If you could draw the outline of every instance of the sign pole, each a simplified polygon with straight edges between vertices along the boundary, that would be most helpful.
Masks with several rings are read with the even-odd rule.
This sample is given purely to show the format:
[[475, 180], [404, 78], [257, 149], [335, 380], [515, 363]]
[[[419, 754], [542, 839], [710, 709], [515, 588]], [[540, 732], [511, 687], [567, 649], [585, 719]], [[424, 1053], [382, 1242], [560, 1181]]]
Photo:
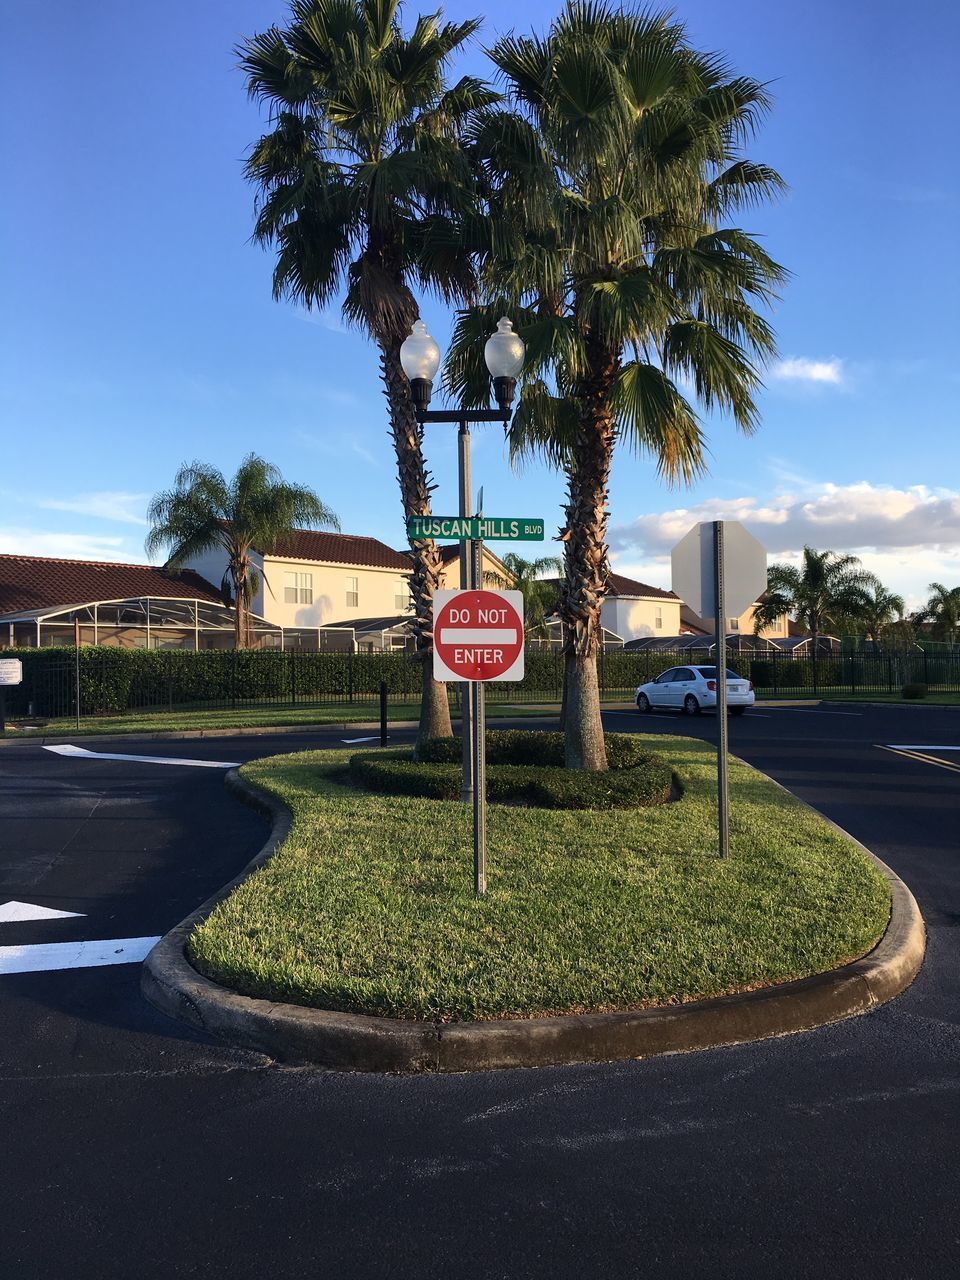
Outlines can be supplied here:
[[724, 858], [729, 856], [728, 812], [728, 736], [726, 668], [727, 664], [725, 630], [726, 625], [724, 579], [723, 521], [713, 521], [713, 566], [715, 593], [715, 650], [717, 677], [718, 759], [718, 825], [719, 857]]
[[[472, 804], [474, 796], [474, 779], [472, 733], [473, 712], [470, 682], [464, 681], [460, 687], [462, 752], [462, 770], [461, 803]], [[469, 422], [465, 419], [460, 419], [458, 436], [459, 504], [460, 517], [470, 517], [471, 495], [470, 439]], [[465, 590], [472, 586], [472, 545], [462, 540], [460, 546], [460, 587]]]
[[81, 692], [80, 671], [80, 628], [79, 619], [75, 617], [74, 624], [75, 652], [75, 698], [76, 726], [79, 731], [81, 725], [81, 711], [80, 696]]
[[[473, 800], [474, 832], [474, 879], [475, 897], [483, 896], [487, 889], [486, 849], [485, 706], [485, 687], [481, 680], [471, 682], [473, 705], [472, 725], [473, 737]], [[473, 590], [482, 590], [482, 562], [483, 544], [481, 539], [471, 542]]]

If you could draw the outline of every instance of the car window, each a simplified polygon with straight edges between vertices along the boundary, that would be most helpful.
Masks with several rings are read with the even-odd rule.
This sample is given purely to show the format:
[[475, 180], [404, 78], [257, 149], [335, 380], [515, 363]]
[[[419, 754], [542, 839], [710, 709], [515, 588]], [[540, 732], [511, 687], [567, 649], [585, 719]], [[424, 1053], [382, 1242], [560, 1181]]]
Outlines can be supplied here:
[[676, 669], [669, 669], [656, 678], [655, 683], [661, 684], [662, 683], [667, 683], [672, 681], [674, 677]]
[[674, 677], [675, 681], [680, 682], [685, 682], [695, 680], [695, 675], [693, 671], [687, 668], [682, 668], [677, 671]]
[[[715, 679], [717, 672], [716, 666], [698, 667], [698, 670], [703, 677], [707, 679]], [[742, 678], [734, 671], [727, 669], [727, 680], [734, 680]]]

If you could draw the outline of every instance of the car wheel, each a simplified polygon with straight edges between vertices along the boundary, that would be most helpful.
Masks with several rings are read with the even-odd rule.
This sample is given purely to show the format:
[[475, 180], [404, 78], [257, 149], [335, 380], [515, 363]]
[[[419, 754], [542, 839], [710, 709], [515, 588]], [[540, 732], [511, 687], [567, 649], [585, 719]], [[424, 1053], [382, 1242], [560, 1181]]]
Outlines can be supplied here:
[[688, 715], [698, 715], [701, 710], [700, 704], [696, 697], [692, 694], [688, 694], [685, 698], [683, 704], [683, 710]]
[[642, 693], [637, 696], [637, 709], [642, 714], [648, 714], [651, 710], [651, 704], [648, 697]]
[[736, 706], [730, 708], [730, 715], [741, 716], [746, 712], [747, 708], [743, 706]]

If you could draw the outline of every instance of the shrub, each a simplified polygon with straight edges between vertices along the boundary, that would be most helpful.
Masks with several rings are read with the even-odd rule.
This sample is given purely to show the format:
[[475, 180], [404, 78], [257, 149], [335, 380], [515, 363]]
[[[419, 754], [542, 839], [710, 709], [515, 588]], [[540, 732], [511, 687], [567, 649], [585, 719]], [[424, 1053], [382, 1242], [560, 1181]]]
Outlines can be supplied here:
[[[535, 807], [562, 809], [598, 809], [642, 807], [665, 803], [670, 797], [674, 780], [670, 765], [658, 755], [642, 750], [629, 765], [603, 773], [569, 770], [553, 765], [490, 763], [487, 769], [487, 791], [490, 802], [523, 804]], [[441, 800], [458, 800], [463, 778], [458, 764], [449, 760], [414, 763], [408, 750], [360, 753], [350, 758], [350, 776], [355, 783], [377, 792], [418, 796]], [[458, 739], [433, 740], [449, 751], [451, 744], [460, 750]]]
[[904, 699], [922, 699], [927, 695], [928, 689], [927, 685], [923, 683], [909, 683], [902, 686], [901, 694]]
[[[531, 730], [487, 730], [485, 737], [488, 765], [540, 766], [562, 768], [564, 764], [564, 735], [560, 732], [546, 732]], [[609, 769], [614, 770], [629, 768], [647, 758], [650, 754], [636, 735], [604, 733]], [[459, 763], [462, 758], [462, 739], [457, 737], [431, 739], [420, 746], [420, 760], [426, 763]]]

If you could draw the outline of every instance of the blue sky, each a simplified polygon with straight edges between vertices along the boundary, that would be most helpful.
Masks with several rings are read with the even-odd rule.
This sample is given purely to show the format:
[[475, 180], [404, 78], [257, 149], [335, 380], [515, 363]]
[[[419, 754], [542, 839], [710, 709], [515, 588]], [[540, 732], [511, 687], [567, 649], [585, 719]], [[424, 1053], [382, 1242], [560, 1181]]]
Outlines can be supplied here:
[[[112, 0], [9, 6], [0, 63], [7, 198], [0, 205], [3, 317], [0, 347], [0, 551], [143, 561], [145, 503], [185, 459], [201, 458], [229, 471], [252, 449], [316, 490], [339, 514], [343, 529], [402, 545], [404, 534], [374, 348], [332, 314], [312, 317], [270, 297], [270, 257], [249, 245], [252, 200], [240, 164], [261, 123], [234, 64], [235, 42], [285, 16], [280, 0], [169, 0], [162, 8]], [[957, 178], [955, 64], [960, 10], [943, 0], [918, 0], [907, 9], [884, 0], [769, 4], [769, 0], [691, 1], [676, 7], [698, 46], [724, 50], [740, 71], [774, 83], [775, 109], [750, 153], [781, 170], [791, 191], [777, 206], [739, 218], [794, 275], [774, 314], [783, 360], [767, 372], [760, 433], [745, 440], [724, 420], [710, 420], [711, 474], [690, 489], [665, 489], [648, 460], [617, 456], [611, 487], [611, 547], [617, 570], [668, 587], [670, 547], [697, 519], [740, 518], [780, 560], [807, 543], [857, 553], [890, 585], [919, 603], [931, 579], [960, 584], [960, 448], [957, 430], [960, 182]], [[548, 530], [559, 527], [563, 479], [539, 466], [512, 475], [497, 427], [475, 432], [475, 475], [490, 515], [545, 516]], [[439, 514], [456, 510], [455, 430], [434, 426], [427, 440]], [[486, 5], [483, 35], [547, 24], [555, 6], [536, 0], [523, 8], [497, 0]], [[442, 347], [450, 334], [450, 314], [428, 301], [423, 314]], [[481, 43], [457, 67], [485, 75]], [[445, 12], [460, 19], [479, 10], [459, 0]]]

